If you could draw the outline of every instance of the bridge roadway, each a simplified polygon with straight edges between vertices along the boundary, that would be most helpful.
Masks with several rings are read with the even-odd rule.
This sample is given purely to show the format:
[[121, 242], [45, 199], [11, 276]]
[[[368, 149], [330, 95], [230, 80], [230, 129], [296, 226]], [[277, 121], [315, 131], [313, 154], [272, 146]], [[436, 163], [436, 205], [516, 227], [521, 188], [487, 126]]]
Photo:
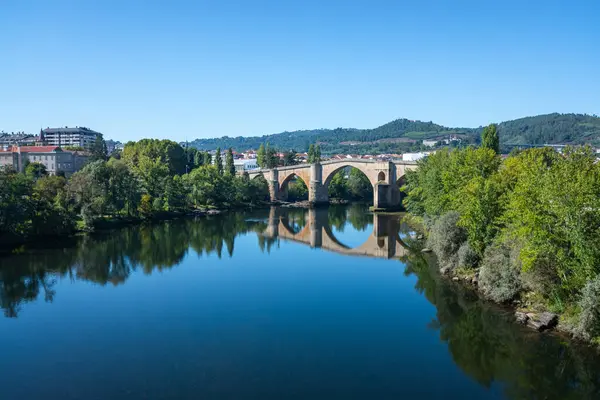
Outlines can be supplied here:
[[399, 259], [407, 255], [410, 250], [400, 237], [400, 223], [398, 219], [383, 215], [373, 214], [373, 230], [366, 241], [358, 247], [352, 248], [343, 244], [336, 238], [328, 224], [327, 209], [313, 208], [305, 210], [305, 224], [297, 233], [291, 224], [289, 213], [284, 209], [272, 207], [269, 214], [268, 226], [263, 235], [270, 238], [280, 238], [285, 240], [298, 242], [309, 246], [346, 255], [361, 256], [390, 259]]
[[312, 204], [329, 203], [328, 189], [333, 176], [342, 169], [348, 167], [358, 168], [368, 179], [373, 187], [373, 204], [375, 210], [397, 209], [401, 204], [401, 195], [399, 189], [403, 182], [406, 171], [416, 169], [416, 162], [400, 161], [389, 161], [385, 162], [359, 159], [347, 159], [343, 160], [334, 160], [311, 164], [302, 164], [272, 169], [265, 169], [247, 172], [251, 179], [262, 176], [267, 180], [269, 187], [269, 194], [272, 201], [277, 200], [287, 201], [288, 192], [288, 182], [295, 177], [305, 182], [309, 192], [309, 200]]

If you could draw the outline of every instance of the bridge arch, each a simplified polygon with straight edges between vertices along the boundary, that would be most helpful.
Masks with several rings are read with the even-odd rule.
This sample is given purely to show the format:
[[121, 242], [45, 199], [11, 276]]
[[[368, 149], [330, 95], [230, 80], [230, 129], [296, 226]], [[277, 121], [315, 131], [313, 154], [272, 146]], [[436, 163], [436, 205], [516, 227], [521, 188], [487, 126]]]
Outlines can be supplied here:
[[341, 162], [329, 164], [324, 164], [322, 168], [322, 181], [325, 188], [328, 188], [331, 181], [337, 172], [339, 172], [341, 169], [349, 167], [358, 169], [361, 172], [368, 178], [373, 187], [378, 181], [378, 172], [369, 167], [371, 163], [356, 161], [349, 161], [347, 162]]

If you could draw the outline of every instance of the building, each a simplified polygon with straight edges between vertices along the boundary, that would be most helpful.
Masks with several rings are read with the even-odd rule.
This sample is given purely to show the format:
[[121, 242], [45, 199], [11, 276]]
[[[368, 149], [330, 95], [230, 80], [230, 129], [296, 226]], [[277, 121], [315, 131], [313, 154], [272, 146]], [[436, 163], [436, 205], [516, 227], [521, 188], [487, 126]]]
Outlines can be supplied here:
[[39, 137], [21, 132], [13, 133], [11, 134], [3, 132], [0, 132], [0, 146], [16, 146], [20, 145], [24, 146], [35, 145], [39, 145], [40, 141]]
[[258, 164], [256, 159], [237, 159], [239, 160], [234, 160], [234, 164], [236, 172], [242, 172], [254, 170], [259, 168]]
[[423, 140], [422, 144], [427, 147], [435, 147], [437, 145], [439, 141], [434, 139], [435, 140]]
[[55, 175], [61, 171], [65, 176], [69, 176], [83, 167], [90, 156], [82, 152], [74, 151], [65, 151], [57, 146], [2, 146], [0, 149], [0, 167], [10, 167], [19, 172], [24, 172], [26, 165], [33, 162], [44, 164], [49, 175]]
[[430, 152], [420, 152], [416, 153], [406, 153], [402, 154], [402, 160], [405, 161], [417, 161], [425, 157], [430, 154], [432, 153]]
[[62, 128], [47, 128], [40, 131], [40, 140], [49, 146], [68, 147], [81, 147], [88, 150], [91, 149], [95, 142], [97, 137], [100, 133], [97, 132], [85, 127], [79, 127], [71, 128], [66, 127]]

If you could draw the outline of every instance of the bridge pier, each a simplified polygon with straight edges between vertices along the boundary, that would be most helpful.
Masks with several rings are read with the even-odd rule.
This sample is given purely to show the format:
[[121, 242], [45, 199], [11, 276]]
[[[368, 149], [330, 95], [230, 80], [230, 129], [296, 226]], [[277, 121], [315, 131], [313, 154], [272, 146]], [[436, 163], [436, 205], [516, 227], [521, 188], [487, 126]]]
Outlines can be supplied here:
[[322, 177], [322, 166], [320, 163], [311, 164], [310, 174], [309, 195], [309, 201], [312, 205], [327, 204], [329, 200], [327, 187], [323, 184]]
[[379, 182], [374, 185], [373, 193], [374, 191], [373, 208], [372, 206], [373, 211], [388, 211], [397, 210], [401, 208], [401, 195], [399, 191], [399, 187], [395, 184], [379, 183]]

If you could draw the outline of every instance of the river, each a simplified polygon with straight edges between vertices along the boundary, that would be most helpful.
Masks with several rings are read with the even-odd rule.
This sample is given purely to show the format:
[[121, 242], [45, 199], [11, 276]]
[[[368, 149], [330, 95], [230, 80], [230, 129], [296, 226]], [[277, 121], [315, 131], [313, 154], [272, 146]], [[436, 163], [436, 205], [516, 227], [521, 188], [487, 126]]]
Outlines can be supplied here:
[[464, 287], [444, 279], [436, 271], [435, 260], [419, 251], [421, 245], [414, 230], [399, 215], [375, 216], [357, 205], [309, 211], [277, 208], [136, 226], [23, 249], [17, 254], [0, 258], [0, 304], [4, 316], [0, 316], [0, 399], [385, 399], [573, 399], [600, 398], [600, 358], [596, 352], [549, 334], [538, 334], [514, 323], [510, 312], [484, 301]]

